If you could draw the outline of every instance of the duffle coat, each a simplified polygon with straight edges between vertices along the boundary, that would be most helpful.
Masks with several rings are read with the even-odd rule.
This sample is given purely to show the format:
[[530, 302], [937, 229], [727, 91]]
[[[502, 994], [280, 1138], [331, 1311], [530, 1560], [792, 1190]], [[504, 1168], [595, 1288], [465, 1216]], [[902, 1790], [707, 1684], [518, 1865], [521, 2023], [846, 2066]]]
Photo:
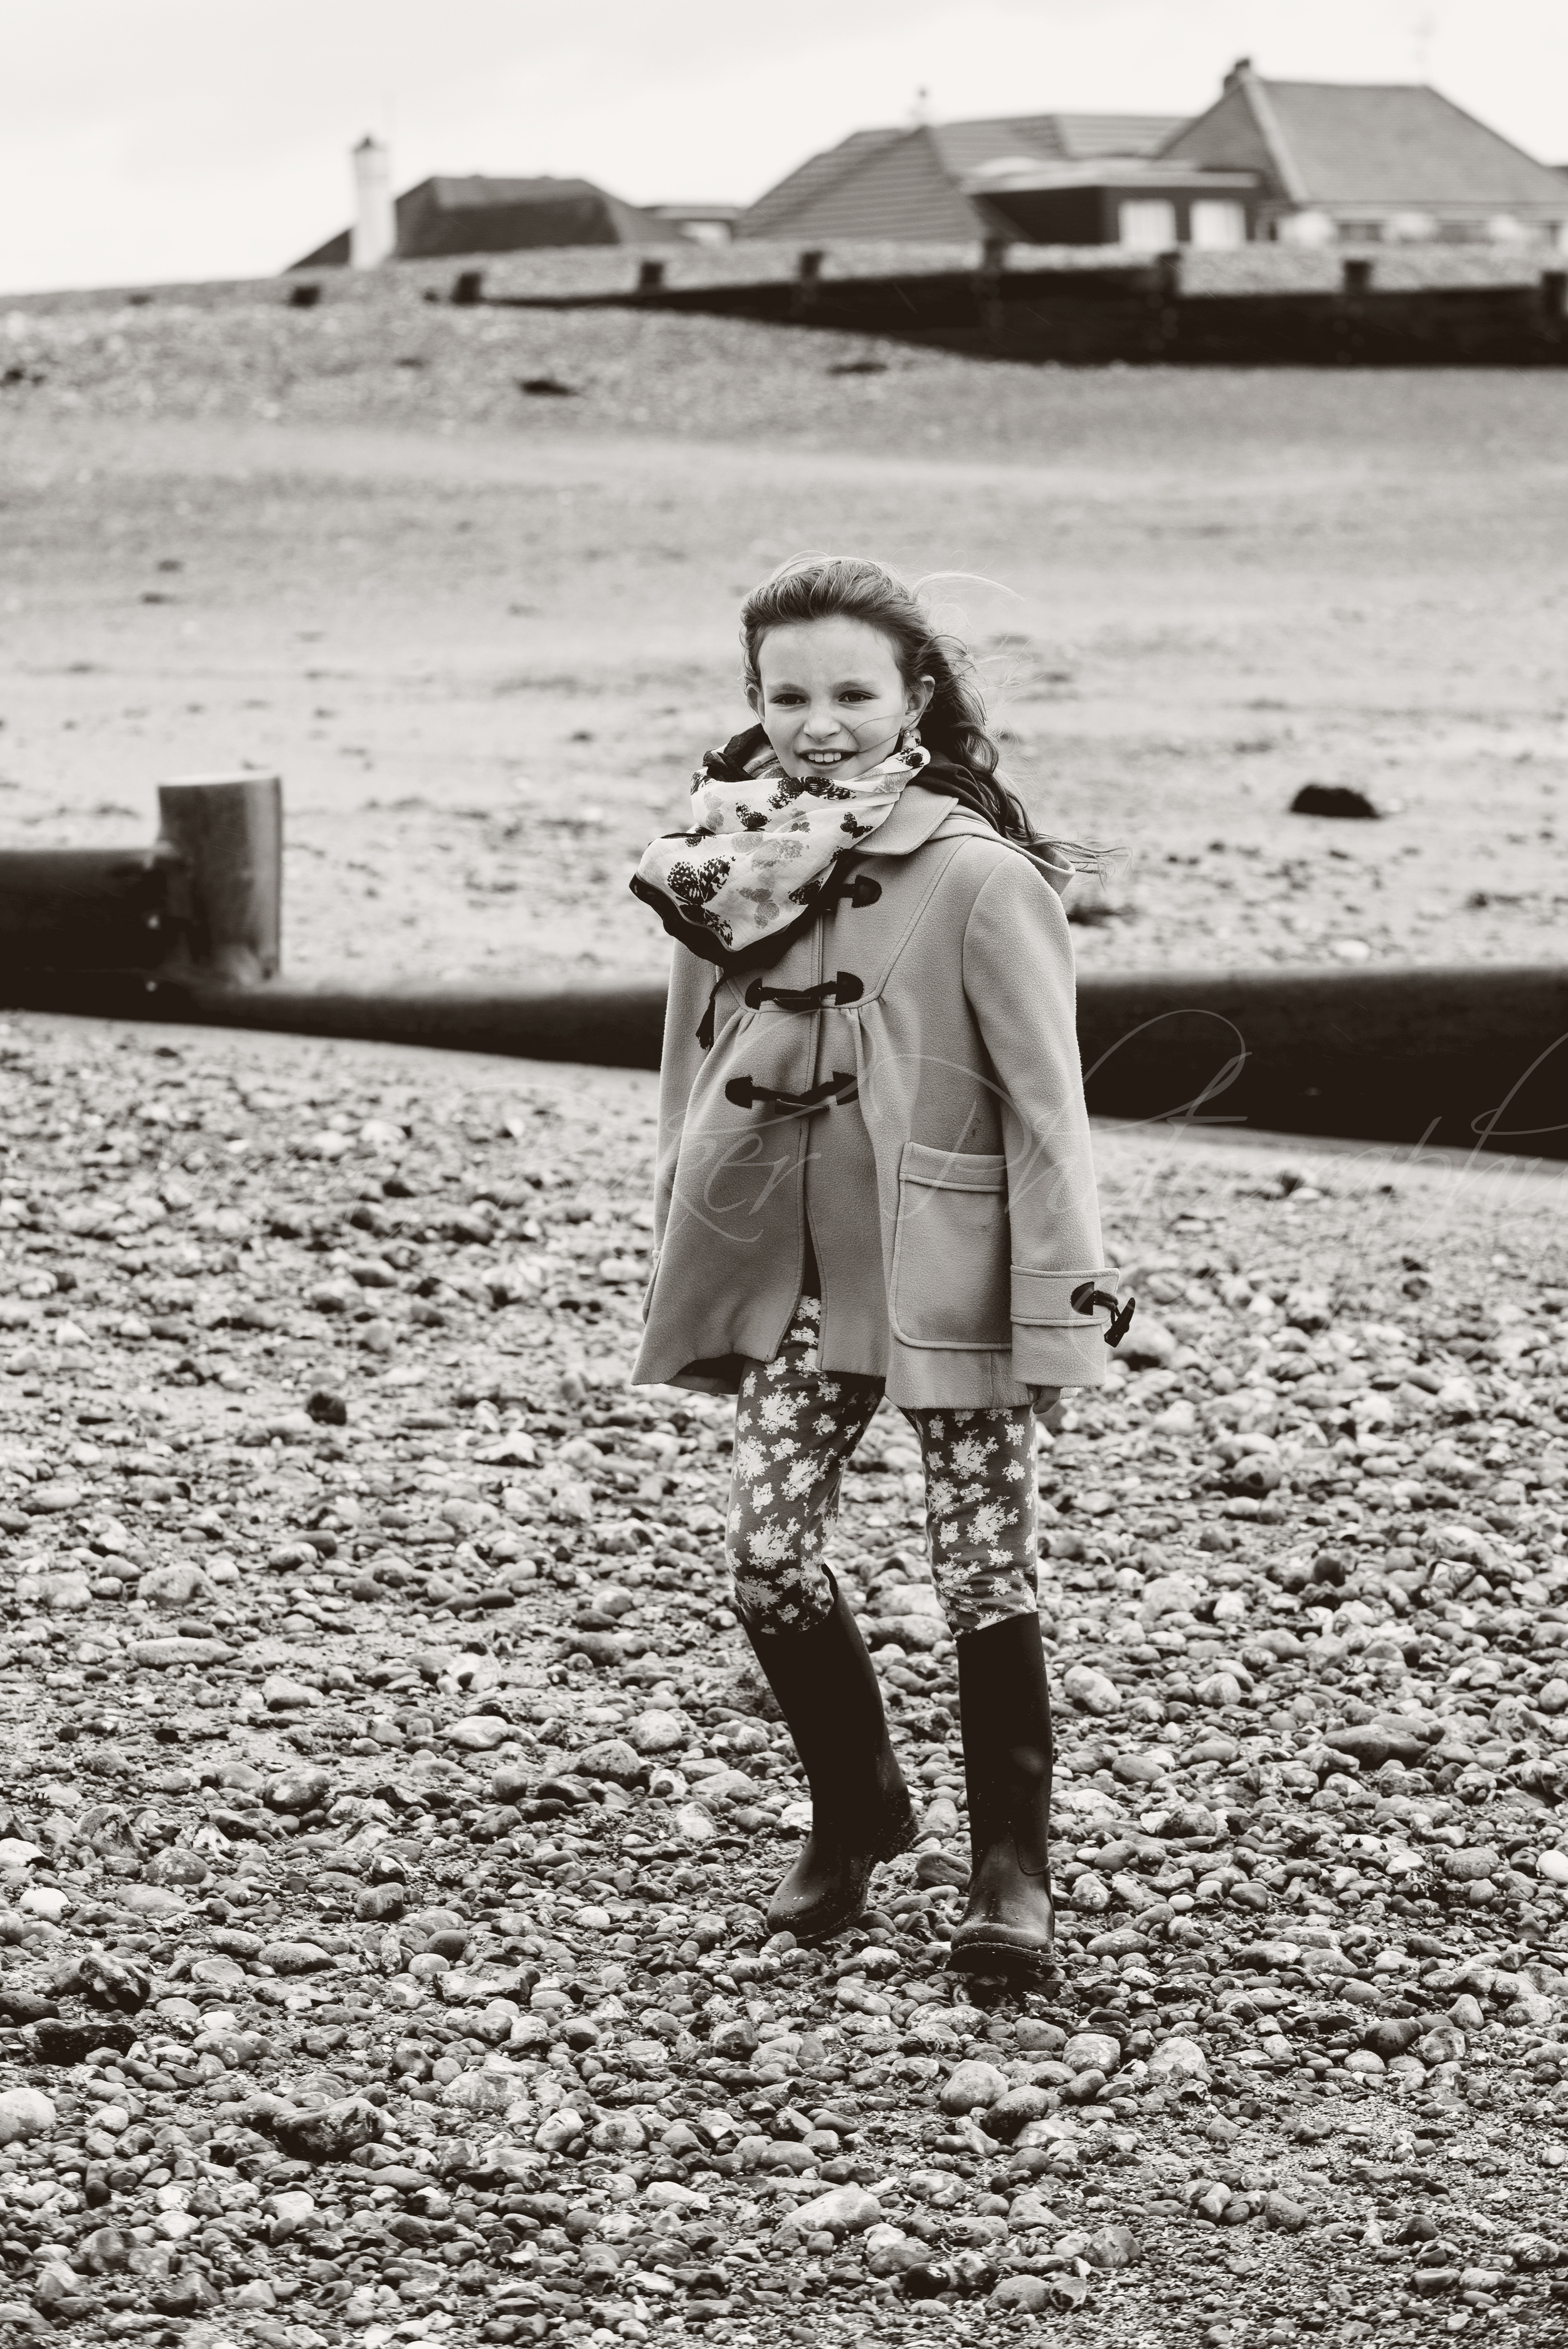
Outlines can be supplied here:
[[845, 871], [829, 906], [768, 971], [717, 979], [713, 965], [676, 944], [660, 1083], [654, 1260], [634, 1381], [734, 1392], [744, 1361], [775, 1356], [800, 1291], [810, 1245], [820, 1277], [822, 1370], [880, 1376], [898, 1406], [1018, 1406], [1031, 1385], [1096, 1385], [1104, 1378], [1106, 1325], [1118, 1277], [1104, 1263], [1076, 1030], [1073, 952], [1060, 894], [1069, 872], [1006, 841], [952, 797], [913, 787]]

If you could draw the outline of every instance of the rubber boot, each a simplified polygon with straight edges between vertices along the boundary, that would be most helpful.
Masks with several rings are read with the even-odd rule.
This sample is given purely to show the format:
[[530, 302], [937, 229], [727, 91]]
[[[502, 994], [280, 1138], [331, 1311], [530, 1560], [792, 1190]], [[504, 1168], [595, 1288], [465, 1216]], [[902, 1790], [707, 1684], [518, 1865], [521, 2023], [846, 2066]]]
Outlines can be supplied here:
[[968, 1796], [972, 1871], [965, 1913], [954, 1936], [949, 1961], [953, 1970], [975, 1972], [1042, 1971], [1050, 1966], [1055, 1928], [1048, 1852], [1053, 1745], [1047, 1680], [1038, 1618], [1029, 1612], [956, 1639], [962, 1732]]
[[825, 1619], [803, 1630], [779, 1634], [748, 1631], [750, 1643], [784, 1716], [810, 1784], [813, 1817], [805, 1844], [772, 1898], [767, 1919], [769, 1932], [788, 1930], [802, 1940], [832, 1935], [861, 1914], [873, 1866], [910, 1847], [915, 1837], [914, 1812], [889, 1738], [878, 1681], [851, 1611], [834, 1583], [832, 1609]]

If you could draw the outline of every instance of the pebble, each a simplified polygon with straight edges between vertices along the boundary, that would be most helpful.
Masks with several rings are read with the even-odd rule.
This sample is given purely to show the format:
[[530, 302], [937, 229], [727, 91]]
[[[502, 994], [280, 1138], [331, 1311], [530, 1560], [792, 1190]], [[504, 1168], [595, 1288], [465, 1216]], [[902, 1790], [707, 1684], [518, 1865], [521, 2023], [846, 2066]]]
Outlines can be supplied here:
[[1101, 1718], [1119, 1713], [1122, 1703], [1121, 1695], [1114, 1682], [1104, 1672], [1084, 1664], [1073, 1664], [1063, 1677], [1063, 1690], [1070, 1702], [1081, 1711]]
[[0, 2146], [21, 2142], [53, 2132], [57, 2119], [56, 2106], [48, 2096], [31, 2087], [18, 2086], [0, 2090]]
[[1078, 2033], [1068, 2039], [1062, 2051], [1061, 2060], [1073, 2073], [1097, 2069], [1105, 2074], [1114, 2070], [1120, 2062], [1120, 2044], [1109, 2034], [1092, 2032]]
[[575, 1758], [575, 1767], [580, 1775], [591, 1780], [607, 1781], [624, 1786], [636, 1785], [646, 1775], [645, 1765], [640, 1751], [624, 1738], [614, 1738], [598, 1742], [583, 1749]]
[[961, 2064], [942, 2085], [939, 2100], [942, 2110], [956, 2116], [988, 2107], [1006, 2094], [1008, 2084], [1006, 2075], [993, 2064], [977, 2059]]
[[321, 2162], [343, 2160], [361, 2147], [377, 2142], [385, 2133], [385, 2117], [378, 2107], [365, 2098], [350, 2095], [303, 2112], [283, 2111], [273, 2116], [272, 2130], [284, 2150], [297, 2158]]
[[838, 2235], [861, 2233], [881, 2222], [883, 2209], [874, 2195], [856, 2186], [847, 2185], [829, 2190], [795, 2208], [791, 2222], [799, 2232], [810, 2233], [820, 2230]]
[[691, 1734], [691, 1724], [681, 1715], [672, 1712], [651, 1709], [638, 1714], [627, 1725], [625, 1737], [636, 1754], [645, 1756], [666, 1754], [682, 1749]]
[[480, 1714], [467, 1716], [452, 1723], [444, 1733], [445, 1741], [465, 1751], [477, 1753], [492, 1751], [513, 1735], [511, 1723], [502, 1716]]
[[1194, 2040], [1181, 2033], [1172, 2033], [1154, 2048], [1149, 2058], [1149, 2074], [1151, 2080], [1204, 2080], [1210, 2073], [1209, 2061], [1203, 2050]]

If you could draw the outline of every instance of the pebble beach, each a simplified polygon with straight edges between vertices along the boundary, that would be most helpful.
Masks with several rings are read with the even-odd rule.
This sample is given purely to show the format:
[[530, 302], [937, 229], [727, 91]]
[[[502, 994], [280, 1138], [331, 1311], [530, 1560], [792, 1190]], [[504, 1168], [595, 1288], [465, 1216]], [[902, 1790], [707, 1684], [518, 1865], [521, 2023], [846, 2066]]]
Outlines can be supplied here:
[[1070, 2338], [1094, 2344], [1553, 2338], [1563, 2322], [1568, 1764], [1568, 1293], [1559, 1175], [1519, 1166], [1103, 1128], [1097, 1136], [1111, 1245], [1143, 1301], [1107, 1389], [1077, 1397], [1039, 1447], [1042, 1604], [1058, 1701], [1059, 1977], [1021, 1995], [944, 1970], [967, 1862], [953, 1659], [925, 1570], [915, 1448], [897, 1413], [879, 1413], [847, 1483], [834, 1561], [874, 1649], [923, 1831], [856, 1929], [817, 1950], [764, 1937], [763, 1905], [805, 1816], [794, 1756], [725, 1600], [727, 1405], [625, 1384], [646, 1257], [652, 1079], [439, 1055], [15, 1017], [5, 1026], [0, 1513], [7, 1762], [0, 1830], [0, 2321], [15, 2333], [194, 2344], [831, 2343]]
[[[207, 2349], [464, 2349], [473, 2343], [872, 2349], [957, 2340], [1125, 2349], [1562, 2339], [1568, 2305], [1568, 1279], [1562, 1174], [1529, 1159], [1303, 1144], [1198, 1124], [1096, 1131], [1109, 1254], [1140, 1304], [1103, 1390], [1074, 1396], [1037, 1446], [1042, 1607], [1057, 1712], [1058, 1972], [1021, 1994], [946, 1971], [968, 1860], [954, 1657], [931, 1590], [912, 1433], [883, 1410], [847, 1477], [832, 1560], [874, 1651], [921, 1830], [855, 1929], [813, 1950], [766, 1934], [763, 1910], [807, 1815], [794, 1754], [727, 1602], [727, 1403], [627, 1384], [648, 1260], [654, 1081], [633, 1073], [11, 1013], [0, 1031], [0, 2337]], [[451, 306], [444, 269], [288, 303], [283, 285], [30, 298], [5, 308], [0, 384], [0, 845], [145, 843], [160, 779], [279, 771], [285, 795], [284, 977], [352, 981], [653, 978], [664, 948], [623, 882], [648, 832], [674, 822], [695, 755], [737, 725], [735, 605], [759, 573], [803, 545], [856, 545], [954, 583], [1017, 782], [1042, 823], [1122, 853], [1071, 909], [1090, 969], [1560, 960], [1562, 475], [1556, 385], [1543, 374], [1034, 369], [731, 321]], [[1355, 787], [1377, 812], [1355, 823], [1289, 812], [1305, 783]]]

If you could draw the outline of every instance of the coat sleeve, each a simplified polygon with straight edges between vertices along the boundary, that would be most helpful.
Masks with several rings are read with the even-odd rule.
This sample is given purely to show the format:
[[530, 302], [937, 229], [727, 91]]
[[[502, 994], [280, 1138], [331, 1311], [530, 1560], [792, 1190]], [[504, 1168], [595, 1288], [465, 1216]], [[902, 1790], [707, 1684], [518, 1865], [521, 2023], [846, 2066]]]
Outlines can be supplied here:
[[976, 895], [965, 928], [962, 979], [999, 1089], [1007, 1172], [1014, 1376], [1023, 1385], [1097, 1385], [1105, 1378], [1107, 1305], [1074, 1306], [1075, 1293], [1114, 1293], [1119, 1277], [1104, 1264], [1096, 1186], [1077, 1036], [1073, 955], [1066, 915], [1057, 893], [1023, 856], [1001, 858]]
[[689, 1098], [706, 1053], [696, 1037], [719, 972], [677, 942], [674, 947], [661, 1053], [654, 1209], [654, 1263], [655, 1269], [667, 1226], [676, 1167]]

